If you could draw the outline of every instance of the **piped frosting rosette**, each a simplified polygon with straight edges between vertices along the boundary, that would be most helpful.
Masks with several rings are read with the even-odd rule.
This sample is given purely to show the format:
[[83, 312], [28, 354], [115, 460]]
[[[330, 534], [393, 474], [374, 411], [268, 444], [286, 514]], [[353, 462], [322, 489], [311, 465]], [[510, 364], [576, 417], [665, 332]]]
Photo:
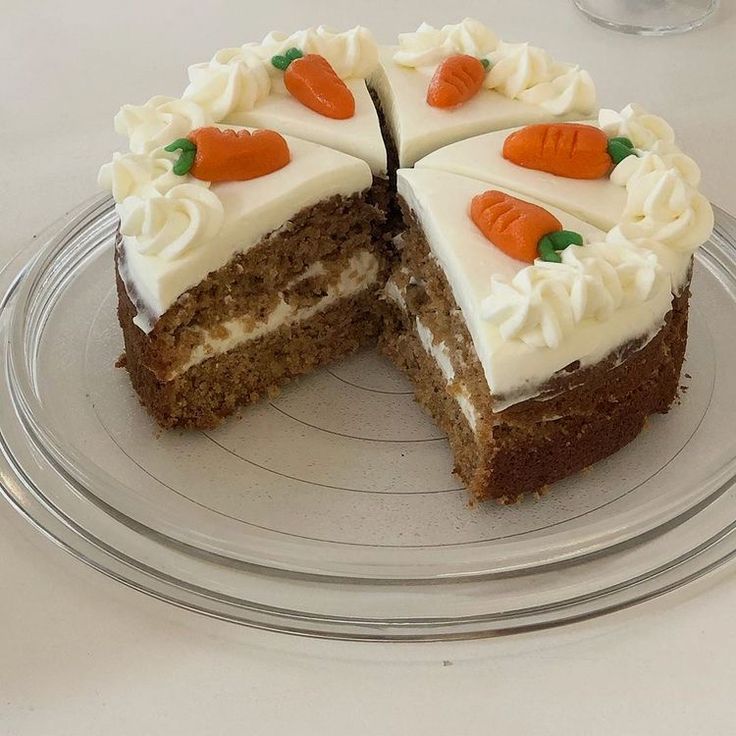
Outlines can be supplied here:
[[498, 40], [496, 34], [477, 20], [467, 18], [458, 24], [444, 26], [438, 29], [424, 23], [413, 33], [399, 34], [399, 47], [393, 57], [396, 64], [425, 71], [429, 75], [439, 63], [453, 55], [462, 54], [472, 56], [488, 62], [488, 70], [482, 85], [510, 98], [540, 106], [557, 116], [575, 112], [586, 116], [596, 109], [595, 86], [589, 74], [578, 67], [556, 61], [544, 50], [525, 43], [508, 43]]
[[185, 136], [193, 129], [211, 124], [214, 120], [209, 111], [191, 99], [181, 99], [163, 96], [155, 96], [142, 105], [123, 105], [114, 118], [115, 131], [129, 139], [130, 150], [135, 153], [144, 153], [163, 146], [178, 138]]
[[493, 277], [489, 295], [482, 304], [483, 317], [496, 324], [503, 341], [518, 340], [533, 348], [556, 348], [573, 329], [586, 319], [603, 323], [619, 308], [646, 301], [663, 288], [669, 289], [669, 280], [653, 251], [630, 242], [599, 242], [581, 246], [570, 246], [562, 252], [560, 264], [540, 260], [517, 273], [511, 281]]
[[214, 237], [222, 226], [224, 211], [220, 200], [210, 189], [191, 183], [185, 183], [171, 188], [165, 194], [144, 198], [133, 196], [126, 198], [120, 206], [120, 231], [124, 236], [133, 236], [138, 251], [144, 255], [157, 256], [168, 261], [175, 260]]
[[172, 260], [183, 256], [216, 235], [222, 226], [224, 211], [220, 198], [210, 189], [210, 183], [187, 175], [179, 176], [173, 170], [177, 155], [158, 148], [146, 154], [115, 154], [113, 160], [101, 168], [98, 180], [102, 187], [110, 190], [117, 205], [121, 221], [120, 232], [131, 239], [140, 254]]
[[611, 137], [624, 136], [632, 142], [636, 155], [626, 156], [613, 170], [610, 181], [627, 189], [626, 203], [619, 223], [607, 233], [605, 241], [580, 247], [572, 246], [561, 252], [561, 263], [549, 263], [539, 260], [521, 270], [510, 280], [493, 278], [482, 308], [484, 318], [496, 325], [503, 341], [517, 340], [535, 348], [556, 348], [575, 327], [587, 319], [605, 323], [617, 309], [638, 304], [644, 306], [667, 288], [668, 293], [679, 293], [688, 272], [693, 252], [708, 239], [715, 220], [710, 202], [697, 190], [701, 172], [695, 163], [676, 147], [672, 130], [667, 122], [631, 104], [619, 113], [601, 110], [599, 125]]

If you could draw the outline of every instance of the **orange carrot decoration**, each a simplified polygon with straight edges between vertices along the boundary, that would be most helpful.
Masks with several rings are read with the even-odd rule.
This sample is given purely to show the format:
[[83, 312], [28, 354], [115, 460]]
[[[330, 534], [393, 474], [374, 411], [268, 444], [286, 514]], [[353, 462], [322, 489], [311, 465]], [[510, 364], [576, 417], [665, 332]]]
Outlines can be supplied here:
[[582, 245], [583, 241], [579, 234], [563, 230], [560, 221], [546, 210], [534, 204], [516, 198], [496, 190], [489, 190], [475, 196], [472, 200], [470, 212], [472, 220], [490, 242], [512, 258], [532, 263], [538, 256], [547, 261], [561, 262], [558, 252], [571, 244]]
[[272, 57], [271, 62], [275, 67], [284, 71], [284, 83], [289, 93], [305, 106], [324, 116], [335, 119], [345, 119], [353, 117], [355, 110], [355, 102], [352, 92], [337, 74], [326, 58], [317, 54], [303, 55], [299, 49], [291, 48], [283, 54]]
[[627, 156], [634, 154], [633, 145], [629, 139], [622, 137], [609, 139], [601, 129], [591, 125], [569, 123], [532, 124], [509, 135], [504, 142], [503, 157], [520, 166], [574, 179], [595, 179], [607, 176], [613, 167]]
[[215, 127], [204, 127], [192, 131], [187, 138], [177, 139], [164, 149], [171, 152], [178, 150], [182, 152], [173, 169], [174, 173], [181, 175], [189, 173], [196, 178], [212, 182], [239, 181], [257, 178], [281, 169], [290, 162], [290, 152], [285, 139], [277, 132], [270, 130], [259, 130], [252, 133], [247, 130], [222, 130]]
[[428, 87], [426, 102], [431, 106], [441, 108], [452, 108], [463, 104], [475, 96], [481, 88], [489, 62], [468, 55], [458, 54], [444, 59], [438, 66]]

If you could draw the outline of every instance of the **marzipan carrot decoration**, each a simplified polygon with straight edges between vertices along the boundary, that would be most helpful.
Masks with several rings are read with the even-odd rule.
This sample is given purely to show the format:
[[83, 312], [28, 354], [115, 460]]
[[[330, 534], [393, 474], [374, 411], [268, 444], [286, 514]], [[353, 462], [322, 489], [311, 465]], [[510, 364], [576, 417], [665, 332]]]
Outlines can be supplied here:
[[431, 106], [441, 108], [452, 108], [463, 104], [475, 96], [482, 86], [486, 71], [490, 65], [487, 59], [478, 59], [470, 55], [457, 54], [444, 59], [438, 66], [429, 84], [427, 94], [427, 103]]
[[591, 125], [569, 123], [532, 124], [511, 134], [504, 141], [503, 154], [504, 158], [522, 167], [543, 171], [564, 177], [578, 179], [595, 179], [607, 176], [614, 166], [629, 155], [635, 155], [632, 142], [624, 137], [608, 138], [603, 130]]
[[559, 220], [542, 207], [516, 198], [496, 190], [489, 190], [475, 196], [471, 203], [471, 218], [487, 239], [510, 257], [531, 263], [538, 257], [548, 261], [562, 262], [558, 252], [572, 244], [583, 245], [583, 240], [580, 234], [564, 230]]
[[335, 119], [345, 119], [353, 117], [355, 110], [355, 102], [352, 92], [337, 74], [326, 58], [317, 54], [304, 54], [297, 48], [288, 49], [283, 55], [272, 56], [271, 62], [275, 67], [284, 71], [284, 84], [291, 95], [308, 108], [324, 116]]
[[164, 149], [170, 152], [180, 150], [181, 154], [173, 169], [174, 173], [180, 175], [190, 174], [198, 179], [214, 182], [237, 181], [248, 180], [266, 175], [286, 166], [290, 160], [290, 152], [285, 139], [277, 132], [270, 130], [259, 130], [252, 133], [247, 130], [222, 130], [215, 127], [203, 127], [193, 131], [185, 138], [175, 140]]

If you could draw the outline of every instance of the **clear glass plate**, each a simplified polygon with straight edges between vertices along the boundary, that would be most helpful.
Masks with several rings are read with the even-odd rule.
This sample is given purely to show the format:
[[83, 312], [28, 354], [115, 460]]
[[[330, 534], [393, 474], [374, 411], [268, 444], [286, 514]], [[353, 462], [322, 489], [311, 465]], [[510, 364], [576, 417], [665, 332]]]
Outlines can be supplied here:
[[256, 626], [318, 636], [388, 640], [474, 637], [555, 625], [621, 608], [677, 587], [722, 563], [736, 551], [736, 434], [733, 430], [736, 398], [736, 221], [719, 209], [715, 236], [697, 255], [687, 360], [681, 400], [667, 416], [653, 418], [639, 439], [613, 457], [556, 486], [550, 495], [509, 508], [486, 504], [469, 509], [466, 493], [451, 472], [451, 458], [445, 439], [415, 404], [405, 378], [370, 350], [308, 377], [214, 431], [200, 433], [160, 432], [139, 405], [124, 371], [113, 366], [123, 347], [116, 319], [112, 250], [116, 222], [111, 200], [100, 196], [81, 207], [27, 247], [0, 276], [0, 481], [9, 501], [50, 538], [92, 566], [139, 590], [198, 612]]

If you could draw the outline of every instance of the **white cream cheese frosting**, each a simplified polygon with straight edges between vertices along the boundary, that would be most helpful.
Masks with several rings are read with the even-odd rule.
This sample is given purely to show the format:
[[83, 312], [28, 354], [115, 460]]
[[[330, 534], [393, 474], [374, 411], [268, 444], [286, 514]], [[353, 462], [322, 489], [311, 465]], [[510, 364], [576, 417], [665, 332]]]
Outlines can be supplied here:
[[[132, 152], [143, 153], [168, 144], [197, 128], [218, 123], [273, 129], [333, 148], [365, 160], [376, 176], [387, 176], [387, 157], [378, 117], [365, 81], [378, 65], [378, 47], [370, 32], [361, 25], [342, 33], [320, 25], [290, 35], [274, 32], [268, 34], [262, 42], [218, 50], [208, 62], [193, 64], [188, 69], [189, 82], [181, 98], [157, 96], [142, 105], [124, 105], [115, 118], [116, 131], [127, 137]], [[283, 82], [283, 73], [272, 65], [271, 58], [293, 47], [299, 48], [303, 53], [316, 53], [325, 57], [350, 89], [355, 99], [355, 114], [344, 121], [326, 118], [301, 104], [288, 93]]]
[[449, 24], [438, 29], [427, 23], [422, 23], [415, 32], [398, 34], [399, 45], [393, 57], [394, 61], [401, 66], [415, 68], [435, 66], [450, 55], [463, 54], [484, 58], [498, 47], [498, 39], [495, 33], [481, 22], [471, 18], [467, 18], [457, 24]]
[[[343, 33], [320, 25], [290, 35], [274, 32], [268, 34], [260, 44], [246, 44], [241, 47], [218, 50], [210, 61], [190, 66], [188, 72], [190, 81], [181, 99], [196, 103], [213, 122], [274, 129], [280, 132], [332, 147], [365, 160], [377, 176], [385, 176], [387, 171], [386, 149], [380, 130], [380, 124], [365, 81], [378, 64], [378, 46], [368, 30], [360, 25]], [[283, 83], [283, 73], [271, 63], [271, 58], [291, 48], [298, 48], [304, 53], [322, 54], [349, 87], [355, 99], [355, 115], [341, 121], [327, 118], [304, 106], [289, 94]]]
[[364, 79], [350, 78], [344, 81], [353, 94], [355, 102], [355, 116], [342, 120], [331, 120], [305, 107], [289, 94], [271, 94], [251, 110], [229, 116], [227, 122], [239, 125], [277, 130], [284, 134], [293, 135], [328, 146], [366, 161], [376, 176], [385, 176], [387, 171], [387, 156], [377, 113]]
[[524, 195], [538, 199], [550, 205], [567, 211], [574, 216], [590, 222], [600, 229], [608, 230], [619, 222], [626, 203], [626, 188], [613, 184], [608, 178], [583, 181], [556, 176], [552, 174], [519, 166], [504, 158], [502, 154], [504, 143], [507, 137], [518, 128], [488, 133], [463, 140], [435, 151], [416, 163], [417, 168], [434, 169], [471, 177], [496, 186], [512, 189]]
[[424, 168], [398, 171], [398, 191], [419, 218], [432, 253], [446, 276], [469, 331], [492, 394], [504, 398], [495, 405], [497, 410], [533, 395], [557, 371], [577, 360], [584, 366], [594, 364], [633, 338], [650, 339], [661, 327], [672, 300], [670, 277], [653, 252], [636, 245], [607, 242], [604, 232], [557, 209], [545, 206], [566, 228], [581, 233], [586, 244], [579, 248], [571, 246], [563, 252], [563, 264], [549, 264], [538, 260], [533, 266], [511, 258], [495, 247], [480, 233], [469, 216], [470, 199], [488, 188], [487, 183], [450, 173]]
[[[150, 154], [148, 163], [137, 154], [119, 155], [100, 171], [100, 183], [116, 194], [117, 208], [121, 218], [122, 250], [122, 273], [127, 283], [133, 284], [137, 297], [145, 305], [134, 320], [145, 333], [151, 330], [156, 319], [168, 309], [180, 295], [229, 261], [233, 254], [245, 251], [282, 226], [300, 211], [334, 195], [348, 196], [368, 189], [373, 182], [370, 167], [363, 161], [335, 150], [287, 136], [292, 161], [280, 170], [253, 180], [208, 185], [188, 175], [176, 178], [181, 182], [171, 186], [166, 154], [158, 149]], [[145, 171], [151, 179], [145, 182]]]
[[503, 157], [504, 141], [514, 130], [497, 131], [461, 141], [434, 152], [416, 163], [417, 168], [431, 168], [471, 177], [502, 187], [506, 187], [564, 210], [607, 231], [615, 227], [620, 229], [626, 240], [655, 239], [677, 250], [690, 253], [707, 239], [713, 227], [712, 207], [697, 189], [700, 179], [700, 171], [696, 163], [677, 148], [671, 128], [665, 121], [635, 105], [629, 105], [620, 113], [601, 109], [598, 124], [610, 137], [629, 132], [636, 141], [636, 155], [626, 157], [614, 168], [609, 177], [591, 180], [573, 179], [519, 166]]
[[[543, 50], [524, 44], [509, 44], [498, 40], [492, 31], [473, 19], [466, 19], [459, 24], [436, 29], [424, 23], [415, 33], [399, 35], [399, 46], [381, 49], [381, 63], [371, 79], [371, 84], [377, 91], [396, 144], [401, 166], [411, 166], [423, 156], [447, 144], [486, 132], [532, 123], [585, 117], [596, 111], [595, 88], [588, 73], [576, 67], [555, 61]], [[467, 54], [489, 60], [490, 70], [485, 77], [484, 89], [460, 107], [449, 110], [432, 107], [426, 103], [427, 88], [439, 62], [453, 54]]]
[[114, 118], [114, 124], [116, 132], [128, 138], [130, 150], [135, 153], [144, 153], [159, 147], [165, 146], [178, 138], [185, 136], [194, 129], [212, 124], [215, 120], [207, 110], [194, 101], [164, 96], [154, 96], [142, 105], [123, 105]]

